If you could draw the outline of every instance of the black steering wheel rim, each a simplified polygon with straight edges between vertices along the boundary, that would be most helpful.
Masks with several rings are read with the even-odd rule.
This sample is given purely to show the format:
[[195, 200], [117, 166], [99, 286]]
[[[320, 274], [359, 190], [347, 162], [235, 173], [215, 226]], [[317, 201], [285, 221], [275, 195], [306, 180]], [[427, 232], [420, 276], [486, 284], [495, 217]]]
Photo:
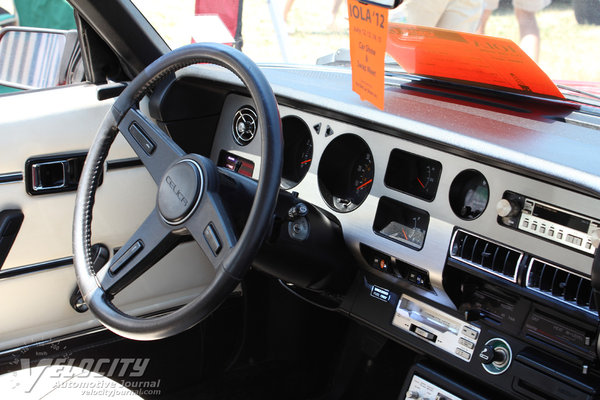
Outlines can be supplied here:
[[[75, 206], [73, 236], [74, 262], [77, 280], [84, 300], [101, 323], [114, 332], [128, 338], [140, 340], [152, 340], [171, 336], [191, 327], [210, 314], [236, 286], [250, 265], [269, 229], [275, 206], [281, 178], [283, 140], [281, 132], [281, 123], [276, 100], [269, 83], [255, 63], [242, 53], [232, 48], [217, 44], [202, 43], [185, 46], [164, 55], [147, 67], [132, 81], [115, 102], [102, 123], [90, 149], [81, 175]], [[143, 318], [126, 314], [113, 305], [110, 294], [103, 288], [101, 274], [96, 275], [92, 267], [91, 252], [91, 233], [92, 211], [98, 181], [109, 149], [125, 119], [135, 113], [136, 104], [162, 79], [181, 68], [198, 63], [211, 63], [227, 68], [235, 74], [246, 87], [253, 100], [259, 120], [262, 151], [260, 173], [256, 194], [244, 229], [234, 245], [220, 259], [215, 255], [216, 274], [211, 284], [191, 302], [171, 313], [152, 318]], [[166, 177], [174, 164], [189, 161], [197, 165], [196, 171], [203, 177], [206, 188], [201, 201], [213, 201], [216, 205], [206, 205], [207, 209], [219, 210], [219, 196], [215, 191], [218, 186], [216, 168], [212, 162], [197, 155], [188, 155], [175, 152], [179, 156], [166, 168]], [[163, 185], [151, 170], [150, 158], [138, 149], [136, 151], [159, 185]], [[166, 147], [182, 150], [162, 137]], [[103, 269], [105, 277], [112, 275], [108, 270], [112, 260]], [[178, 229], [177, 224], [164, 224], [172, 226], [165, 229]], [[158, 213], [164, 221], [163, 212], [158, 209]], [[125, 135], [131, 145], [131, 135]], [[116, 263], [123, 259], [122, 253]], [[200, 244], [199, 238], [195, 236], [196, 241]]]

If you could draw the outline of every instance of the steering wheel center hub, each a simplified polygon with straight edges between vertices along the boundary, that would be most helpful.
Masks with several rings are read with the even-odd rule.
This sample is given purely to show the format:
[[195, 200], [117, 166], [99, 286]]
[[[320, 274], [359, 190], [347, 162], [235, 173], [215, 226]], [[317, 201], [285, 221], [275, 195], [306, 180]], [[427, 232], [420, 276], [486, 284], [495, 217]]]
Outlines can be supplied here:
[[158, 192], [158, 209], [163, 219], [168, 223], [172, 225], [181, 223], [188, 219], [195, 209], [202, 195], [204, 184], [204, 180], [202, 170], [196, 162], [191, 160], [182, 160], [177, 163], [166, 172], [160, 184]]

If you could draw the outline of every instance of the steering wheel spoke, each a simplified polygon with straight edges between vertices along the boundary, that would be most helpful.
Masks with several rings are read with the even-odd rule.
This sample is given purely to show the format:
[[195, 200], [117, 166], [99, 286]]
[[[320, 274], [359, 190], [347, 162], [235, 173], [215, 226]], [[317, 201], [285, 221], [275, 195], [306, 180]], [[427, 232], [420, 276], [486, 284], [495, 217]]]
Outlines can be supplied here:
[[181, 148], [162, 130], [153, 122], [151, 121], [138, 110], [132, 107], [127, 112], [120, 123], [118, 128], [138, 156], [157, 184], [159, 184], [163, 175], [169, 166], [179, 158], [185, 154]]
[[163, 223], [156, 209], [151, 213], [137, 230], [102, 269], [97, 274], [98, 281], [105, 292], [113, 296], [132, 282], [144, 272], [152, 266], [180, 242], [181, 236], [173, 233], [170, 228]]
[[203, 195], [205, 196], [199, 208], [189, 220], [185, 224], [186, 228], [199, 245], [207, 257], [211, 262], [215, 268], [219, 267], [232, 251], [237, 241], [234, 231], [233, 225], [218, 193], [208, 191]]

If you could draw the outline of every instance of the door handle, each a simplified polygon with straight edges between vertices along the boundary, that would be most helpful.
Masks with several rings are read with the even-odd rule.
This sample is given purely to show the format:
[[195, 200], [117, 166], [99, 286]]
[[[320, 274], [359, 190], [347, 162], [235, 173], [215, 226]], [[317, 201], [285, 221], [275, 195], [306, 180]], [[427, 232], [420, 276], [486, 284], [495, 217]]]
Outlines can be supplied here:
[[0, 268], [1, 268], [12, 247], [22, 224], [24, 216], [21, 210], [4, 210], [0, 212]]
[[[71, 153], [34, 157], [27, 160], [25, 164], [25, 177], [27, 193], [31, 195], [38, 195], [70, 191], [76, 191], [87, 153], [82, 152], [78, 153]], [[99, 179], [99, 186], [102, 182], [103, 176], [101, 172]]]

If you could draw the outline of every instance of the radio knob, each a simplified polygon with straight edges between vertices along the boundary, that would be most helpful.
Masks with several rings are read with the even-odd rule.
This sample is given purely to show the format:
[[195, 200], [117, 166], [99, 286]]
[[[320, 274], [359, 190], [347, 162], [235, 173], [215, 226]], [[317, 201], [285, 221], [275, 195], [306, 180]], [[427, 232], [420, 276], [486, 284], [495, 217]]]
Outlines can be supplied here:
[[506, 199], [502, 199], [497, 202], [496, 209], [498, 216], [503, 217], [510, 217], [514, 216], [519, 213], [520, 209], [519, 206], [513, 203]]
[[408, 391], [406, 395], [406, 398], [409, 399], [418, 399], [420, 398], [420, 394], [416, 391]]
[[600, 247], [600, 229], [596, 229], [591, 232], [590, 236], [591, 242], [592, 240], [592, 245], [596, 248]]

